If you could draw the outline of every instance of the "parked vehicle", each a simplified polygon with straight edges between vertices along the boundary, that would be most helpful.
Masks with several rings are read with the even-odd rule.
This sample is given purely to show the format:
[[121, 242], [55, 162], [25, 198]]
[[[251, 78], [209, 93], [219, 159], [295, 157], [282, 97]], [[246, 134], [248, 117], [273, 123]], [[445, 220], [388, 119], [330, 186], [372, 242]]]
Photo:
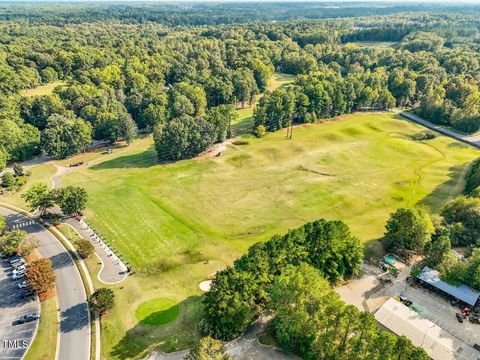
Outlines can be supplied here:
[[18, 261], [10, 265], [14, 268], [14, 269], [19, 267], [21, 266], [25, 266], [26, 262], [24, 261]]
[[37, 295], [36, 292], [32, 291], [28, 291], [26, 292], [22, 295], [22, 298], [27, 301], [32, 300], [34, 300], [35, 299]]
[[459, 313], [456, 313], [456, 317], [458, 322], [463, 323], [464, 318], [463, 314]]
[[40, 315], [37, 313], [36, 312], [22, 316], [19, 320], [19, 321], [21, 324], [31, 322], [36, 320], [40, 318]]
[[480, 351], [480, 345], [476, 343], [475, 343], [473, 347], [477, 350]]
[[401, 302], [405, 304], [407, 306], [411, 306], [413, 302], [406, 297], [407, 296], [400, 295], [399, 297]]
[[23, 264], [27, 263], [26, 262], [22, 257], [18, 256], [14, 256], [10, 258], [9, 261], [12, 266], [14, 266], [14, 264], [19, 264], [17, 263]]
[[25, 276], [25, 272], [18, 272], [20, 273], [13, 274], [12, 277], [13, 280], [17, 280], [23, 278]]
[[475, 323], [480, 324], [480, 316], [477, 314], [472, 314], [469, 316], [469, 320], [471, 323]]
[[22, 282], [18, 284], [18, 288], [20, 289], [27, 288], [28, 286], [28, 282], [26, 281], [22, 281]]
[[20, 272], [24, 272], [26, 271], [26, 267], [25, 265], [21, 265], [17, 267], [13, 270], [13, 274], [20, 273]]

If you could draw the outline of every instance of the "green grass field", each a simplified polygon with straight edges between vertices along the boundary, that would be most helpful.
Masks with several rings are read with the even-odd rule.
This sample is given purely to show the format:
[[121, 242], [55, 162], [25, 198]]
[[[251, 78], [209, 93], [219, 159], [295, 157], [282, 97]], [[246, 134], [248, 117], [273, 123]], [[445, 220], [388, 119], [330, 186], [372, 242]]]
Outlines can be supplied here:
[[8, 191], [3, 194], [0, 194], [0, 202], [4, 202], [27, 210], [27, 206], [22, 197], [20, 196], [32, 186], [37, 183], [42, 183], [47, 184], [50, 188], [51, 184], [51, 176], [55, 174], [56, 170], [53, 164], [47, 163], [41, 163], [43, 164], [35, 165], [28, 169], [31, 173], [30, 178], [26, 185], [22, 187], [19, 191], [9, 192]]
[[[413, 140], [411, 136], [423, 132], [423, 128], [391, 114], [361, 113], [342, 117], [332, 122], [294, 128], [293, 140], [286, 140], [284, 131], [273, 133], [261, 139], [251, 139], [248, 146], [229, 146], [222, 156], [203, 160], [189, 160], [168, 164], [158, 164], [151, 138], [145, 138], [110, 155], [90, 154], [89, 166], [65, 174], [62, 178], [63, 185], [77, 185], [85, 187], [89, 194], [87, 217], [115, 248], [133, 267], [135, 274], [113, 288], [117, 295], [117, 304], [111, 315], [103, 321], [103, 354], [111, 358], [131, 358], [143, 353], [152, 345], [167, 350], [191, 346], [196, 339], [201, 295], [198, 284], [240, 256], [253, 243], [266, 240], [273, 235], [319, 218], [343, 219], [361, 240], [368, 242], [381, 238], [386, 220], [391, 212], [401, 206], [426, 205], [436, 214], [443, 204], [463, 190], [463, 178], [469, 163], [478, 156], [478, 151], [444, 136], [424, 142]], [[141, 304], [156, 298], [167, 298], [179, 303], [179, 317], [167, 325], [155, 326], [142, 324], [135, 314]]]
[[23, 92], [23, 96], [27, 97], [36, 96], [50, 95], [56, 87], [61, 86], [65, 84], [65, 82], [61, 81], [56, 81], [48, 84], [42, 85], [41, 85], [31, 89], [28, 89]]
[[179, 307], [176, 301], [170, 299], [160, 298], [156, 298], [148, 301], [140, 305], [137, 309], [135, 313], [136, 317], [142, 324], [149, 325], [161, 325], [166, 324], [176, 319], [178, 315], [179, 311]]
[[62, 181], [66, 184], [76, 184], [85, 187], [90, 195], [88, 217], [93, 223], [137, 269], [146, 268], [154, 274], [153, 265], [161, 271], [181, 264], [216, 259], [224, 261], [223, 252], [237, 256], [254, 242], [265, 240], [275, 234], [319, 217], [344, 219], [362, 240], [367, 241], [381, 237], [384, 223], [390, 212], [400, 206], [410, 206], [420, 202], [430, 206], [435, 212], [445, 200], [459, 193], [463, 187], [461, 177], [467, 164], [477, 156], [477, 151], [442, 136], [423, 144], [408, 137], [423, 129], [388, 114], [357, 114], [330, 123], [295, 128], [293, 140], [286, 140], [282, 131], [270, 135], [263, 139], [252, 139], [249, 146], [231, 146], [224, 156], [215, 159], [182, 161], [172, 164], [157, 164], [154, 150], [150, 139], [120, 155], [68, 174]]

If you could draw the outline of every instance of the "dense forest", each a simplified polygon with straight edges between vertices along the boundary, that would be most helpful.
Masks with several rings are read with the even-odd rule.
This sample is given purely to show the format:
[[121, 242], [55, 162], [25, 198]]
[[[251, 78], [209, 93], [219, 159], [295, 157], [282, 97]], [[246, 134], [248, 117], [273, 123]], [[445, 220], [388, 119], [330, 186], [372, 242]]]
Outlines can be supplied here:
[[[385, 15], [402, 9], [400, 5], [381, 10], [374, 7], [372, 16], [351, 17], [347, 10], [361, 5], [351, 5], [335, 10], [319, 7], [326, 15], [345, 19], [266, 21], [259, 9], [248, 5], [198, 5], [184, 12], [166, 5], [138, 7], [131, 5], [60, 5], [54, 8], [41, 5], [6, 4], [0, 7], [0, 107], [0, 168], [9, 162], [21, 161], [41, 152], [57, 158], [63, 158], [82, 151], [93, 140], [116, 142], [120, 140], [131, 141], [139, 130], [153, 132], [159, 160], [174, 160], [191, 157], [229, 136], [229, 124], [235, 117], [234, 107], [250, 106], [264, 92], [255, 110], [255, 126], [271, 131], [296, 123], [314, 122], [337, 115], [363, 109], [415, 108], [417, 113], [435, 122], [452, 126], [466, 132], [476, 132], [480, 126], [480, 53], [480, 22], [475, 5], [469, 11], [446, 7], [442, 13], [423, 13], [420, 5], [411, 12]], [[271, 92], [266, 91], [269, 80], [275, 71], [298, 75], [294, 85]], [[55, 82], [59, 84], [51, 95], [23, 97], [24, 90]], [[271, 19], [281, 19], [287, 13], [293, 19], [300, 5], [272, 6]], [[258, 12], [252, 23], [242, 24], [246, 19], [234, 19], [242, 12]], [[188, 19], [196, 12], [209, 17], [209, 22], [194, 24]], [[355, 41], [390, 42], [388, 46], [358, 46]], [[67, 16], [70, 10], [77, 16]]]

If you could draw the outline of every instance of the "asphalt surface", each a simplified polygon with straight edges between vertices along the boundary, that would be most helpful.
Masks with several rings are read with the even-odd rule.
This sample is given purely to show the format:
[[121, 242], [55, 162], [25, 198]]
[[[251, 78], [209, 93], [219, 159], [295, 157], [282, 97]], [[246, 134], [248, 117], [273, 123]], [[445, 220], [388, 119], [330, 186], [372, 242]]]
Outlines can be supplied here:
[[475, 147], [480, 148], [480, 135], [476, 134], [472, 135], [465, 135], [454, 131], [439, 125], [434, 124], [416, 115], [406, 112], [400, 112], [400, 115], [416, 123], [447, 136], [451, 137], [462, 142], [466, 143]]
[[90, 333], [91, 333], [88, 310], [86, 299], [86, 293], [79, 272], [70, 256], [58, 239], [42, 226], [36, 222], [25, 216], [4, 208], [0, 207], [0, 215], [5, 216], [9, 227], [15, 227], [26, 231], [34, 236], [38, 241], [39, 246], [38, 249], [42, 256], [51, 260], [56, 277], [56, 282], [57, 294], [59, 303], [60, 331], [58, 355], [58, 360], [88, 360], [90, 357]]
[[23, 324], [18, 321], [20, 317], [35, 312], [40, 313], [40, 306], [37, 297], [26, 299], [22, 296], [28, 292], [27, 290], [18, 288], [18, 284], [24, 279], [14, 281], [11, 277], [13, 269], [5, 258], [0, 261], [0, 355], [0, 359], [21, 359], [28, 349], [30, 345], [38, 324], [38, 320]]
[[95, 252], [102, 263], [101, 269], [98, 275], [99, 280], [106, 284], [116, 284], [124, 280], [128, 274], [116, 258], [117, 257], [111, 255], [111, 251], [101, 246], [99, 242], [95, 240], [91, 232], [87, 230], [87, 227], [83, 225], [73, 218], [68, 218], [63, 221], [73, 227], [72, 231], [77, 231], [83, 239], [89, 240], [92, 244], [94, 246]]

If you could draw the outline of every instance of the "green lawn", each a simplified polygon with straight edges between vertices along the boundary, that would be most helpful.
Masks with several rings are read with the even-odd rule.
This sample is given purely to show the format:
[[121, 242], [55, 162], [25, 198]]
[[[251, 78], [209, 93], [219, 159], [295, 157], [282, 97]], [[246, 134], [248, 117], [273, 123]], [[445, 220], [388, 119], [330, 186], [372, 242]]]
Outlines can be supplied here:
[[[362, 113], [343, 117], [332, 122], [294, 128], [292, 140], [286, 140], [284, 131], [271, 134], [262, 139], [251, 139], [248, 146], [230, 146], [221, 157], [202, 160], [190, 160], [158, 165], [150, 137], [137, 141], [130, 148], [90, 161], [88, 167], [79, 168], [61, 177], [63, 184], [84, 186], [89, 194], [87, 216], [94, 225], [132, 265], [135, 273], [124, 282], [113, 287], [117, 296], [117, 306], [103, 322], [103, 355], [112, 358], [128, 358], [137, 356], [154, 344], [168, 350], [192, 345], [197, 335], [200, 294], [198, 284], [240, 256], [252, 244], [317, 218], [341, 219], [347, 222], [354, 233], [367, 243], [382, 236], [386, 219], [398, 206], [427, 205], [433, 213], [438, 213], [441, 205], [461, 192], [463, 188], [463, 176], [469, 163], [478, 156], [478, 151], [442, 135], [424, 143], [410, 138], [425, 129], [391, 114], [374, 114]], [[145, 302], [156, 298], [167, 298], [179, 303], [180, 314], [172, 323], [152, 328], [141, 323], [135, 315], [136, 309]]]
[[27, 360], [54, 360], [55, 356], [57, 336], [57, 328], [58, 324], [57, 317], [57, 312], [56, 297], [53, 297], [41, 303], [41, 316], [36, 335], [24, 359]]
[[4, 194], [0, 194], [0, 202], [4, 202], [27, 210], [27, 206], [21, 196], [24, 192], [28, 190], [31, 186], [37, 183], [46, 183], [50, 188], [51, 184], [51, 176], [55, 174], [56, 170], [53, 164], [47, 163], [37, 165], [33, 166], [28, 169], [31, 173], [30, 179], [24, 187], [20, 191], [10, 192], [5, 192]]
[[48, 84], [42, 85], [41, 85], [31, 89], [28, 89], [23, 92], [23, 96], [27, 97], [36, 96], [50, 95], [56, 87], [61, 86], [65, 84], [65, 82], [61, 81], [56, 81]]
[[145, 302], [138, 307], [135, 313], [136, 317], [142, 324], [149, 325], [154, 325], [154, 326], [166, 324], [176, 319], [179, 312], [179, 307], [176, 301], [170, 299], [162, 298], [157, 298]]

